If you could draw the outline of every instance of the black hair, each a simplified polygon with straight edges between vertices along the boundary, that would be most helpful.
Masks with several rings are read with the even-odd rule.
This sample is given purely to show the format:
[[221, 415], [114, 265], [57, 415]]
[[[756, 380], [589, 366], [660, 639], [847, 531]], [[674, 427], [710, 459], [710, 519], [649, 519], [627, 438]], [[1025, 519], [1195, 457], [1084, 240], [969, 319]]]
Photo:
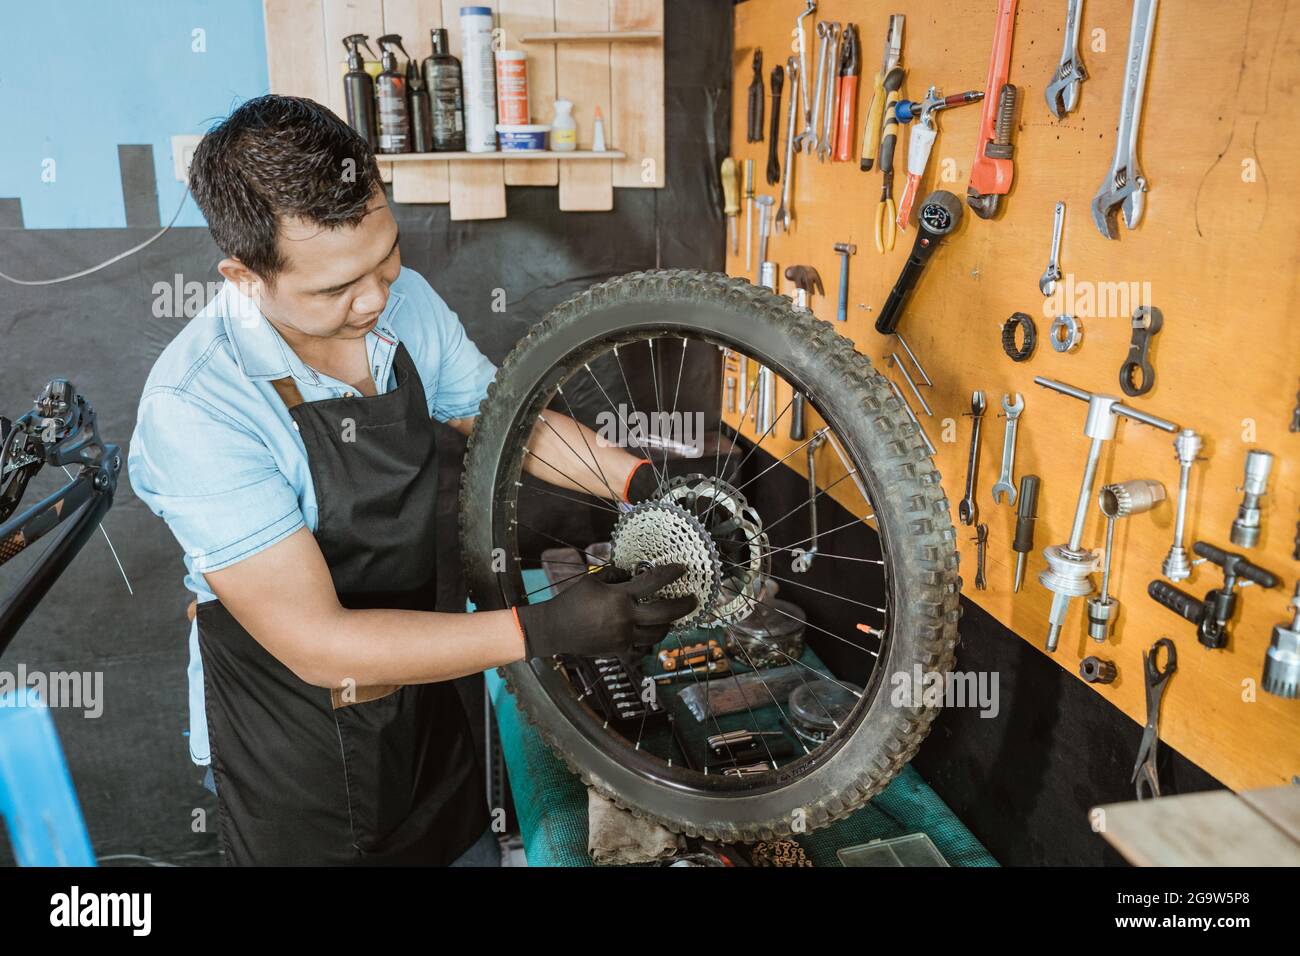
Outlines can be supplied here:
[[190, 188], [219, 248], [271, 283], [287, 264], [276, 243], [281, 219], [297, 217], [330, 229], [359, 224], [381, 180], [375, 157], [367, 142], [328, 108], [307, 98], [267, 95], [246, 101], [207, 133], [196, 148], [190, 169]]

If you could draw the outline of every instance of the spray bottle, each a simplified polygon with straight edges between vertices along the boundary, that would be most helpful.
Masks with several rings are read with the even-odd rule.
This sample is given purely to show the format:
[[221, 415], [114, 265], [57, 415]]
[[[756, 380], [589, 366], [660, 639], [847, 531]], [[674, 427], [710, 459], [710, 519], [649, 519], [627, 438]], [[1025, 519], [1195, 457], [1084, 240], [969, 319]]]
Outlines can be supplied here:
[[365, 63], [358, 47], [363, 46], [370, 55], [375, 56], [367, 44], [368, 37], [363, 34], [354, 34], [344, 38], [342, 42], [348, 52], [348, 72], [343, 77], [347, 123], [366, 140], [372, 150], [375, 146], [375, 104], [374, 83], [369, 73], [365, 69]]
[[449, 35], [445, 28], [431, 29], [432, 55], [423, 62], [424, 79], [431, 99], [433, 150], [438, 152], [465, 151], [465, 138], [462, 93], [462, 74], [460, 61], [449, 53]]
[[378, 152], [382, 154], [404, 153], [409, 150], [410, 128], [407, 106], [406, 78], [397, 69], [397, 58], [394, 47], [409, 59], [402, 45], [400, 35], [390, 34], [379, 37], [382, 71], [377, 78], [375, 85], [378, 108]]

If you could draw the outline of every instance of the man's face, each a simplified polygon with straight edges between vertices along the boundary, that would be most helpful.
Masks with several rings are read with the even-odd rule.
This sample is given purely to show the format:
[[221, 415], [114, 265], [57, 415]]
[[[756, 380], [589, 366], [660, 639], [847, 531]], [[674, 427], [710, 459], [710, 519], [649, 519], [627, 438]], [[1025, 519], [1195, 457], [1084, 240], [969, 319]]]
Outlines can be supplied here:
[[253, 294], [262, 313], [276, 325], [315, 338], [360, 338], [373, 327], [386, 305], [391, 283], [398, 277], [401, 266], [397, 226], [382, 191], [375, 192], [364, 218], [354, 227], [330, 229], [294, 218], [281, 222], [279, 248], [287, 263], [272, 285], [258, 280]]

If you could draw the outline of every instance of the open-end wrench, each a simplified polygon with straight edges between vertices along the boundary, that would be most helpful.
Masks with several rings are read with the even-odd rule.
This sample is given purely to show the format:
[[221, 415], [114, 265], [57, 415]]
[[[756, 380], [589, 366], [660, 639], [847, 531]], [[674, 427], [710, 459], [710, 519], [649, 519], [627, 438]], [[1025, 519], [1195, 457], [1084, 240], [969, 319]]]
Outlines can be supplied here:
[[817, 73], [811, 126], [807, 127], [801, 137], [804, 147], [810, 155], [817, 151], [819, 138], [818, 132], [821, 114], [830, 42], [830, 21], [819, 21], [816, 26], [816, 32], [819, 40]]
[[1043, 274], [1040, 278], [1040, 291], [1046, 297], [1050, 297], [1055, 290], [1056, 282], [1062, 278], [1062, 274], [1059, 264], [1059, 258], [1060, 248], [1063, 232], [1065, 205], [1064, 201], [1058, 201], [1055, 206], [1054, 214], [1053, 235], [1050, 260]]
[[805, 80], [801, 88], [801, 95], [803, 111], [803, 129], [796, 139], [796, 144], [801, 144], [809, 134], [812, 122], [811, 101], [810, 89], [807, 83], [808, 74], [807, 65], [807, 34], [804, 24], [804, 20], [816, 11], [816, 0], [807, 0], [807, 5], [805, 9], [796, 19], [796, 30], [798, 42], [798, 56], [799, 64], [798, 75]]
[[826, 441], [825, 434], [827, 429], [823, 426], [806, 445], [808, 477], [810, 524], [810, 535], [807, 548], [795, 548], [792, 552], [791, 570], [795, 573], [805, 573], [810, 569], [818, 549], [818, 531], [816, 509], [816, 500], [818, 496], [816, 477], [815, 452]]
[[987, 406], [985, 395], [982, 391], [977, 390], [972, 393], [970, 414], [973, 420], [972, 436], [968, 462], [968, 471], [964, 497], [959, 506], [959, 518], [962, 523], [969, 526], [974, 524], [978, 516], [978, 510], [975, 500], [975, 491], [978, 466], [981, 421]]
[[818, 139], [817, 154], [819, 162], [823, 162], [830, 158], [833, 143], [834, 122], [839, 85], [836, 81], [842, 31], [840, 22], [832, 21], [830, 25], [830, 36], [829, 55], [826, 72], [822, 121], [822, 129]]
[[1013, 481], [1013, 476], [1018, 420], [1024, 408], [1024, 401], [1018, 392], [1014, 396], [1003, 394], [1002, 406], [1006, 421], [1005, 427], [1000, 476], [992, 489], [992, 496], [995, 503], [1001, 503], [1000, 495], [1005, 496], [1009, 505], [1014, 505], [1017, 497], [1017, 491]]
[[1110, 169], [1092, 204], [1094, 221], [1103, 237], [1116, 240], [1119, 235], [1117, 220], [1121, 207], [1125, 224], [1130, 229], [1135, 228], [1142, 217], [1148, 184], [1138, 165], [1137, 148], [1143, 97], [1158, 0], [1134, 0], [1133, 13], [1126, 65], [1124, 88], [1114, 156]]
[[775, 226], [778, 231], [788, 232], [793, 222], [793, 214], [791, 196], [795, 139], [794, 128], [796, 119], [797, 89], [805, 86], [797, 57], [791, 56], [787, 62], [786, 74], [791, 86], [788, 110], [786, 147], [783, 170], [782, 198], [776, 214]]
[[1068, 0], [1062, 55], [1052, 80], [1046, 87], [1045, 96], [1050, 112], [1058, 120], [1075, 109], [1078, 102], [1081, 83], [1086, 80], [1088, 75], [1080, 56], [1078, 43], [1080, 33], [1082, 0]]

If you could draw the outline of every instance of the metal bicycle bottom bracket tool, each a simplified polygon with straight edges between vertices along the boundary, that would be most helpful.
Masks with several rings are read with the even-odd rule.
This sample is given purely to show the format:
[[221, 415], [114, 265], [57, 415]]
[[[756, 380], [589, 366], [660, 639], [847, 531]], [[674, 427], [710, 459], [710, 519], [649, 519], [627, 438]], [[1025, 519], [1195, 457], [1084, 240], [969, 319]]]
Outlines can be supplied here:
[[1045, 646], [1049, 652], [1055, 652], [1071, 598], [1089, 596], [1095, 591], [1090, 576], [1100, 563], [1100, 551], [1083, 548], [1082, 541], [1103, 444], [1115, 437], [1118, 418], [1122, 416], [1172, 433], [1180, 430], [1177, 424], [1123, 404], [1117, 396], [1094, 393], [1038, 375], [1034, 380], [1036, 384], [1087, 403], [1088, 409], [1083, 431], [1090, 443], [1068, 543], [1046, 547], [1043, 553], [1048, 566], [1039, 575], [1039, 582], [1053, 594]]

